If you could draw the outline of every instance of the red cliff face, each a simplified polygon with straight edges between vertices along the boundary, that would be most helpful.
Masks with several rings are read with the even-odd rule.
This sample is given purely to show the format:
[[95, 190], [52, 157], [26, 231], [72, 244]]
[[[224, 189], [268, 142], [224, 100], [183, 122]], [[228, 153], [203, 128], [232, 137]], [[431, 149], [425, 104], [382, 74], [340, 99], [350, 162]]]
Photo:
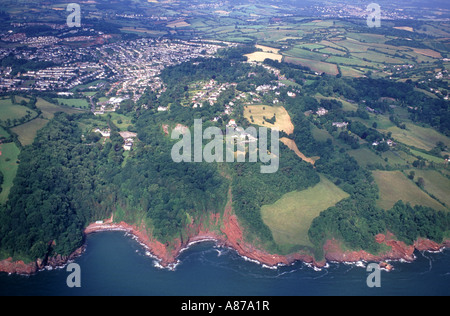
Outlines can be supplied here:
[[360, 251], [342, 251], [341, 243], [333, 239], [332, 240], [328, 240], [324, 246], [325, 256], [326, 260], [330, 261], [343, 262], [371, 261], [398, 260], [402, 259], [408, 261], [413, 261], [414, 257], [415, 245], [409, 246], [402, 242], [395, 240], [393, 234], [389, 233], [386, 235], [380, 234], [376, 236], [376, 241], [380, 244], [388, 245], [391, 249], [384, 253], [374, 255], [362, 250]]
[[316, 266], [323, 267], [326, 263], [317, 263], [312, 256], [299, 253], [287, 256], [272, 254], [257, 248], [244, 240], [243, 231], [239, 224], [237, 216], [232, 213], [231, 202], [226, 208], [223, 220], [222, 231], [226, 237], [225, 241], [225, 245], [229, 246], [237, 251], [239, 255], [244, 256], [250, 259], [255, 260], [265, 265], [273, 267], [281, 264], [286, 265], [290, 264], [296, 261], [302, 261], [308, 263], [312, 263]]
[[36, 263], [25, 264], [23, 261], [12, 261], [12, 257], [2, 261], [0, 261], [0, 272], [3, 272], [17, 274], [23, 274], [30, 275], [35, 273], [38, 271], [38, 267]]
[[421, 238], [420, 238], [414, 243], [414, 247], [419, 251], [438, 251], [443, 247], [437, 243], [433, 241]]
[[[178, 238], [169, 243], [164, 244], [155, 239], [148, 231], [144, 225], [136, 226], [130, 225], [124, 222], [112, 223], [112, 218], [101, 224], [95, 223], [90, 225], [85, 229], [85, 234], [90, 234], [95, 232], [117, 230], [129, 232], [155, 256], [164, 268], [176, 263], [181, 250], [193, 242], [214, 239], [220, 244], [235, 249], [240, 255], [268, 266], [286, 265], [301, 261], [320, 268], [325, 266], [327, 262], [353, 262], [364, 261], [381, 262], [387, 260], [399, 260], [414, 261], [414, 250], [425, 251], [437, 251], [444, 247], [450, 247], [449, 239], [441, 245], [426, 239], [419, 239], [411, 247], [398, 240], [391, 233], [376, 235], [375, 240], [380, 244], [388, 245], [389, 249], [384, 253], [374, 255], [364, 251], [343, 251], [341, 243], [334, 239], [328, 240], [324, 246], [325, 259], [321, 262], [316, 262], [313, 256], [303, 253], [298, 253], [285, 256], [268, 253], [245, 241], [243, 230], [239, 223], [237, 216], [233, 214], [230, 200], [223, 215], [211, 213], [208, 218], [193, 219], [183, 235], [185, 239]], [[0, 272], [23, 274], [33, 274], [44, 268], [44, 264], [40, 261], [26, 265], [23, 261], [14, 262], [10, 259], [0, 261]], [[53, 267], [63, 265], [83, 252], [84, 246], [68, 257], [58, 256], [47, 259], [45, 264]]]

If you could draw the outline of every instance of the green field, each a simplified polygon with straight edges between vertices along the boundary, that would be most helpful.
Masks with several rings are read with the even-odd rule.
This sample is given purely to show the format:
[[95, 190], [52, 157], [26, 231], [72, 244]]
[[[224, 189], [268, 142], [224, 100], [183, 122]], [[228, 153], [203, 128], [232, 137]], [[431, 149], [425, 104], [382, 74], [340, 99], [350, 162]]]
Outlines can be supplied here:
[[413, 181], [409, 179], [400, 171], [374, 171], [373, 174], [380, 191], [380, 197], [377, 203], [378, 206], [386, 210], [391, 209], [400, 199], [405, 203], [410, 203], [412, 206], [419, 205], [430, 207], [436, 210], [440, 210], [444, 211], [449, 209], [434, 199], [416, 185]]
[[325, 129], [319, 129], [317, 126], [313, 125], [312, 128], [311, 133], [312, 131], [312, 137], [313, 135], [314, 139], [320, 142], [324, 142], [330, 139], [333, 141], [333, 145], [336, 141], [333, 136], [329, 134], [329, 132]]
[[348, 151], [349, 155], [356, 159], [359, 165], [363, 167], [367, 167], [369, 165], [380, 165], [384, 167], [389, 166], [396, 168], [403, 168], [407, 166], [412, 164], [416, 159], [415, 157], [410, 155], [403, 151], [397, 150], [392, 150], [385, 152], [377, 154], [375, 151], [363, 146], [361, 148], [353, 150]]
[[10, 136], [8, 132], [2, 127], [0, 125], [0, 138], [4, 137], [6, 138]]
[[18, 137], [18, 138], [20, 142], [23, 146], [26, 146], [32, 144], [36, 136], [38, 131], [45, 126], [48, 122], [48, 120], [39, 118], [38, 118], [26, 123], [13, 128], [12, 131], [19, 136]]
[[318, 101], [325, 99], [326, 100], [334, 100], [342, 103], [342, 107], [344, 111], [349, 111], [349, 112], [358, 110], [358, 105], [355, 103], [351, 103], [347, 101], [340, 98], [330, 97], [326, 97], [318, 93], [315, 97]]
[[42, 118], [47, 119], [51, 119], [53, 118], [55, 113], [62, 112], [70, 114], [79, 113], [83, 113], [81, 110], [64, 107], [50, 103], [47, 101], [41, 98], [37, 98], [37, 102], [36, 105], [42, 112]]
[[58, 98], [57, 100], [59, 104], [60, 105], [65, 106], [79, 108], [84, 109], [88, 109], [91, 107], [86, 99], [66, 99]]
[[312, 70], [319, 73], [324, 73], [332, 75], [336, 75], [339, 73], [336, 65], [331, 63], [323, 62], [315, 60], [309, 59], [300, 58], [292, 57], [285, 57], [284, 60], [285, 62], [310, 68]]
[[411, 149], [410, 151], [412, 155], [423, 158], [423, 159], [436, 163], [441, 164], [445, 162], [444, 158], [441, 158], [427, 154], [417, 150]]
[[0, 108], [1, 118], [0, 116], [1, 123], [5, 126], [13, 126], [18, 124], [20, 120], [29, 120], [37, 116], [36, 112], [24, 106], [17, 104], [13, 104], [10, 98], [6, 98], [0, 99]]
[[391, 132], [394, 139], [406, 145], [422, 149], [429, 151], [435, 147], [438, 142], [442, 142], [448, 147], [450, 147], [450, 138], [442, 134], [431, 128], [423, 127], [410, 123], [406, 123], [406, 130], [401, 129], [396, 126], [391, 127], [384, 130], [387, 132]]
[[450, 179], [446, 177], [439, 172], [435, 170], [414, 170], [415, 174], [416, 174], [415, 181], [420, 177], [424, 178], [425, 183], [424, 190], [430, 194], [436, 197], [440, 202], [444, 203], [450, 210]]
[[128, 128], [131, 124], [132, 126], [131, 119], [132, 118], [127, 117], [127, 116], [116, 113], [110, 113], [112, 122], [122, 131], [127, 131]]
[[282, 198], [272, 205], [263, 206], [261, 210], [263, 221], [271, 230], [277, 244], [283, 249], [287, 250], [293, 247], [305, 246], [308, 247], [313, 246], [310, 241], [308, 235], [308, 231], [313, 219], [317, 217], [323, 211], [334, 205], [340, 201], [348, 197], [348, 194], [343, 191], [322, 175], [320, 183], [313, 187], [303, 191], [297, 191], [286, 194]]
[[26, 123], [17, 126], [11, 129], [13, 132], [18, 135], [18, 138], [21, 144], [24, 146], [32, 144], [36, 136], [38, 131], [42, 128], [53, 118], [55, 113], [60, 112], [71, 114], [78, 113], [82, 113], [81, 110], [61, 106], [50, 103], [38, 97], [36, 105], [42, 112], [42, 116]]
[[9, 143], [5, 144], [0, 144], [0, 153], [1, 151], [0, 160], [0, 170], [4, 176], [4, 181], [2, 187], [2, 191], [0, 194], [0, 204], [5, 203], [7, 199], [15, 177], [18, 167], [17, 161], [20, 150], [18, 148], [15, 143]]
[[373, 151], [366, 147], [364, 147], [357, 149], [348, 151], [349, 155], [356, 159], [356, 160], [360, 166], [365, 167], [370, 164], [381, 164], [382, 166], [386, 166], [387, 164], [383, 158], [382, 156], [378, 155]]

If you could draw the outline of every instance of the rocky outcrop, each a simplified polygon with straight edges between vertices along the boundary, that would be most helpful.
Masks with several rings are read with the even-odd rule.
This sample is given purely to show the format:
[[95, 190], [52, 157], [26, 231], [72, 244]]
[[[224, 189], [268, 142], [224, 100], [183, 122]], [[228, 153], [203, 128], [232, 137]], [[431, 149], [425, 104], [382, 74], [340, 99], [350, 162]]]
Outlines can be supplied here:
[[352, 262], [365, 261], [380, 262], [388, 260], [397, 260], [414, 261], [414, 256], [415, 246], [413, 245], [409, 246], [402, 242], [395, 239], [391, 233], [387, 233], [386, 235], [382, 234], [377, 235], [375, 238], [377, 243], [386, 245], [390, 247], [389, 251], [379, 254], [372, 254], [362, 250], [358, 251], [342, 251], [342, 245], [339, 241], [332, 239], [327, 241], [324, 246], [325, 257], [327, 261], [340, 262]]
[[0, 272], [4, 272], [14, 274], [23, 274], [28, 275], [36, 273], [38, 271], [38, 267], [36, 262], [31, 263], [27, 264], [22, 261], [13, 261], [12, 257], [2, 261], [0, 261]]
[[11, 258], [4, 260], [0, 261], [0, 272], [3, 272], [11, 274], [31, 275], [36, 273], [48, 267], [54, 268], [64, 266], [70, 261], [81, 255], [84, 252], [85, 246], [82, 246], [71, 254], [70, 256], [57, 255], [53, 257], [49, 257], [42, 259], [38, 259], [34, 262], [28, 263], [21, 261], [15, 261]]

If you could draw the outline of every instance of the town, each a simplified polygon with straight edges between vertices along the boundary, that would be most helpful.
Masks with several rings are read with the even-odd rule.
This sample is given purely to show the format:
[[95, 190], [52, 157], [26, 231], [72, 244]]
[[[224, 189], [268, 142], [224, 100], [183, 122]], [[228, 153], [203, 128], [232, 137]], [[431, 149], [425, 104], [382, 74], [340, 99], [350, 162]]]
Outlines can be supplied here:
[[[196, 58], [213, 56], [219, 48], [236, 45], [224, 42], [218, 43], [202, 42], [197, 40], [187, 41], [163, 39], [161, 40], [144, 38], [133, 41], [122, 41], [112, 44], [97, 45], [72, 49], [62, 44], [53, 37], [43, 37], [31, 39], [19, 34], [11, 34], [1, 39], [11, 41], [18, 41], [22, 44], [30, 45], [31, 41], [41, 43], [33, 50], [0, 49], [0, 58], [10, 56], [20, 60], [47, 62], [51, 62], [57, 65], [43, 69], [26, 71], [22, 73], [12, 74], [12, 67], [1, 67], [0, 88], [3, 92], [25, 91], [58, 92], [73, 92], [77, 87], [101, 80], [106, 80], [112, 84], [107, 95], [133, 95], [133, 100], [137, 101], [147, 88], [164, 91], [163, 83], [158, 76], [165, 67], [178, 64]], [[83, 40], [78, 37], [71, 40], [65, 38], [65, 42]]]

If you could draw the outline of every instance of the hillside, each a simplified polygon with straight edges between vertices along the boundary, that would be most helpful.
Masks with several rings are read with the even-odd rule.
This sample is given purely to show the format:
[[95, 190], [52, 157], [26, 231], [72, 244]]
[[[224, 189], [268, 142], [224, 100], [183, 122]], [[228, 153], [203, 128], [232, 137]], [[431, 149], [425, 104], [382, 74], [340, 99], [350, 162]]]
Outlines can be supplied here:
[[[329, 13], [318, 12], [314, 4], [283, 1], [284, 6], [256, 1], [246, 4], [225, 1], [222, 7], [200, 1], [97, 1], [83, 3], [85, 28], [67, 30], [65, 2], [6, 2], [0, 25], [2, 36], [0, 118], [0, 258], [8, 266], [16, 262], [38, 266], [64, 261], [83, 246], [87, 231], [106, 228], [100, 222], [134, 232], [171, 260], [191, 241], [213, 236], [246, 256], [273, 265], [301, 260], [318, 263], [346, 251], [389, 259], [389, 247], [412, 252], [419, 239], [441, 246], [450, 238], [449, 161], [450, 150], [449, 71], [449, 26], [441, 20], [421, 20], [408, 8], [401, 13], [387, 3], [385, 9], [391, 17], [381, 28], [369, 28], [356, 8], [331, 2]], [[276, 172], [260, 172], [272, 163]], [[428, 16], [435, 16], [435, 10], [426, 9]], [[231, 138], [222, 138], [231, 129]]]

